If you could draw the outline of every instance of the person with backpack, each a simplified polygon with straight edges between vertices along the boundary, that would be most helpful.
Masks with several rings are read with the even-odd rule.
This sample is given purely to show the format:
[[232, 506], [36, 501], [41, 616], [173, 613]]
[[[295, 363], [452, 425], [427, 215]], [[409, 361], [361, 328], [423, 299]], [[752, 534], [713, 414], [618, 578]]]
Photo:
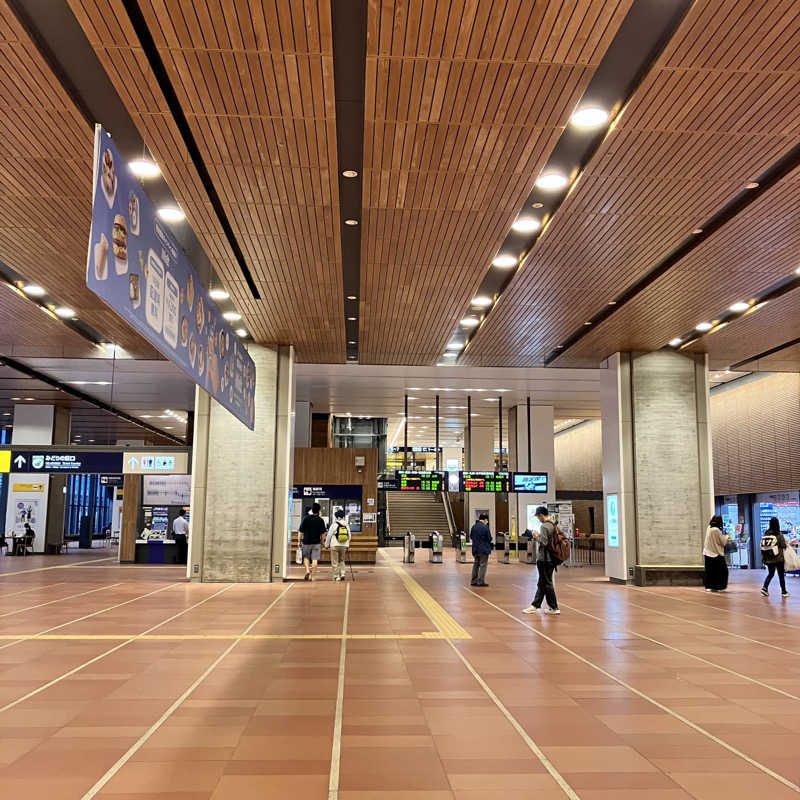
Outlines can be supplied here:
[[704, 578], [705, 590], [709, 592], [726, 591], [728, 583], [728, 568], [725, 558], [725, 548], [729, 537], [723, 533], [723, 522], [721, 516], [715, 515], [711, 518], [705, 537], [703, 551], [705, 565]]
[[786, 588], [785, 576], [784, 552], [788, 546], [786, 540], [780, 529], [780, 524], [778, 518], [772, 516], [767, 529], [762, 536], [760, 545], [762, 562], [767, 566], [768, 574], [761, 589], [761, 594], [767, 598], [769, 585], [777, 570], [780, 584], [782, 597], [788, 597], [789, 593]]
[[553, 576], [557, 566], [567, 560], [569, 556], [569, 540], [551, 519], [547, 507], [541, 506], [536, 509], [535, 515], [540, 523], [540, 530], [537, 536], [537, 565], [538, 577], [537, 590], [531, 605], [522, 610], [526, 614], [535, 614], [541, 610], [542, 603], [545, 598], [549, 607], [545, 609], [544, 614], [556, 615], [560, 614], [554, 586]]
[[337, 509], [334, 515], [334, 519], [330, 526], [326, 536], [325, 545], [330, 551], [332, 572], [334, 581], [341, 581], [345, 579], [346, 556], [351, 538], [349, 527], [345, 524], [345, 512], [341, 509]]

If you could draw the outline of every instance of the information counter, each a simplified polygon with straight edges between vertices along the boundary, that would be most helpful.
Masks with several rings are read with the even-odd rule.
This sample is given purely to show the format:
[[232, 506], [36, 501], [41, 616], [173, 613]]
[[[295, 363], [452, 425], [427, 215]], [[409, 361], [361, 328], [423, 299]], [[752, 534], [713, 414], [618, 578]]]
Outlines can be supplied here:
[[171, 539], [137, 539], [135, 549], [135, 563], [164, 564], [173, 564], [177, 563], [177, 548], [175, 540]]

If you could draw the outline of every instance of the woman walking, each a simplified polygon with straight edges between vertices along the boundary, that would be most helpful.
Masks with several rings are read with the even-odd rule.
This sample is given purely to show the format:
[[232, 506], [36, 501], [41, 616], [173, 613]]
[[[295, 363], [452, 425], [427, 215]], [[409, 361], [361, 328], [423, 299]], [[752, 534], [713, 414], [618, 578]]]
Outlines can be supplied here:
[[704, 584], [706, 591], [713, 592], [726, 591], [728, 583], [728, 569], [725, 557], [725, 546], [729, 537], [723, 533], [723, 523], [720, 515], [714, 515], [711, 519], [706, 533], [703, 551], [705, 566]]
[[774, 517], [770, 519], [768, 528], [764, 533], [760, 543], [762, 562], [767, 566], [768, 574], [761, 589], [761, 594], [767, 597], [769, 585], [777, 570], [782, 597], [789, 597], [785, 582], [785, 574], [784, 553], [787, 547], [786, 539], [780, 529], [780, 524], [778, 518]]

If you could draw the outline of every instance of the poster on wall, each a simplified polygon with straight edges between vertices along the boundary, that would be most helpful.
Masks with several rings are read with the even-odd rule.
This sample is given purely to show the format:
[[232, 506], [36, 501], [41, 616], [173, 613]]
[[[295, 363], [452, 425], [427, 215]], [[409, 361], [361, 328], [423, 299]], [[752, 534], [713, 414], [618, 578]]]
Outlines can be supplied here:
[[29, 476], [24, 475], [11, 475], [6, 511], [6, 532], [12, 532], [16, 537], [25, 534], [25, 523], [29, 524], [35, 533], [34, 543], [32, 548], [34, 552], [43, 552], [46, 532], [47, 507], [49, 476], [37, 476], [36, 480], [31, 481]]
[[175, 239], [161, 220], [133, 174], [116, 149], [109, 134], [99, 124], [95, 130], [93, 204], [86, 277], [86, 286], [107, 303], [162, 353], [250, 429], [254, 427], [255, 364], [239, 338], [224, 319]]

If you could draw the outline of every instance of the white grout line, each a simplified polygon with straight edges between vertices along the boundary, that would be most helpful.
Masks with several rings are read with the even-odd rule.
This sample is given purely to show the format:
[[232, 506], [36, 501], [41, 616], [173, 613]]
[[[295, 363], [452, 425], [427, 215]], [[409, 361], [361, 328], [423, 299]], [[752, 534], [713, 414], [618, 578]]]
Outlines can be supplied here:
[[[579, 796], [559, 772], [541, 749], [478, 673], [470, 662], [461, 652], [450, 637], [446, 634], [437, 621], [424, 607], [420, 606], [442, 635], [445, 640], [487, 695], [504, 716], [562, 790], [570, 800], [580, 800]], [[400, 568], [405, 571], [405, 566]]]
[[117, 651], [136, 641], [140, 637], [146, 635], [210, 600], [236, 585], [230, 584], [217, 592], [159, 623], [133, 638], [127, 639], [121, 643], [101, 653], [85, 662], [17, 699], [8, 703], [0, 708], [1, 713], [36, 695]]
[[[36, 636], [40, 636], [90, 618], [106, 612], [129, 604], [182, 584], [180, 583], [173, 583], [168, 585], [126, 601], [104, 608], [86, 615], [43, 630], [37, 633]], [[0, 650], [20, 644], [23, 641], [32, 641], [36, 638], [13, 641], [0, 646]]]
[[704, 728], [634, 687], [541, 631], [519, 619], [509, 612], [466, 587], [462, 587], [476, 598], [494, 608], [520, 625], [526, 628], [575, 658], [671, 716], [758, 769], [778, 782], [795, 792], [800, 793], [800, 787], [791, 781], [708, 731]]
[[[90, 800], [98, 794], [104, 787], [163, 724], [210, 674], [238, 644], [240, 640], [236, 640], [228, 646], [202, 674], [170, 706], [164, 713], [105, 773], [83, 796], [81, 800]], [[247, 635], [285, 595], [294, 586], [290, 582], [287, 586], [245, 630], [242, 635]]]
[[36, 568], [11, 572], [0, 572], [0, 578], [17, 575], [33, 573], [58, 569], [76, 568], [88, 564], [109, 561], [115, 561], [116, 559], [112, 557], [105, 557], [105, 558], [89, 560], [81, 563], [60, 565]]
[[[741, 639], [748, 642], [780, 651], [795, 656], [800, 656], [800, 651], [792, 650], [783, 647], [759, 640], [754, 639], [746, 636], [710, 625], [674, 615], [666, 612], [641, 605], [629, 601], [625, 601], [631, 606], [645, 610], [651, 613], [667, 617], [683, 623], [693, 625]], [[579, 590], [592, 594], [589, 590], [583, 589]]]
[[[791, 693], [726, 667], [702, 657], [660, 641], [626, 627], [621, 623], [599, 617], [590, 613], [559, 601], [559, 605], [577, 613], [603, 623], [608, 623], [632, 635], [693, 659], [762, 687], [791, 699], [800, 700], [800, 696]], [[584, 589], [578, 589], [594, 596], [599, 596]], [[523, 589], [523, 587], [513, 584], [514, 588]], [[572, 586], [572, 590], [580, 588]]]
[[346, 583], [346, 589], [342, 631], [342, 637], [340, 649], [336, 707], [335, 712], [328, 795], [329, 800], [338, 800], [341, 750], [341, 741], [346, 653], [348, 619], [350, 596], [350, 583]]
[[72, 599], [119, 586], [124, 582], [117, 583], [78, 593], [42, 603], [13, 611], [7, 612], [0, 614], [0, 618], [3, 618], [31, 610]]
[[62, 585], [66, 582], [61, 581], [50, 584], [46, 584], [34, 586], [28, 589], [22, 590], [18, 592], [0, 595], [0, 601], [4, 600], [11, 597], [30, 592], [54, 587], [55, 586]]

